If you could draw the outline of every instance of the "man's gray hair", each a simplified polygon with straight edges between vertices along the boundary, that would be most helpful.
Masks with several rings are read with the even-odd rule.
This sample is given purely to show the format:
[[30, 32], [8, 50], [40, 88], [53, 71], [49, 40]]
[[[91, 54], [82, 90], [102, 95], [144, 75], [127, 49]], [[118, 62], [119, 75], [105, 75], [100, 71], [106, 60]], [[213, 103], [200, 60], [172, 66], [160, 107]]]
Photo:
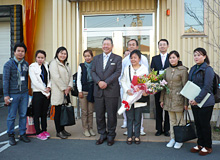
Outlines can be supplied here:
[[112, 38], [108, 37], [105, 37], [102, 42], [102, 44], [103, 44], [105, 40], [110, 40], [112, 45], [113, 45], [113, 41]]

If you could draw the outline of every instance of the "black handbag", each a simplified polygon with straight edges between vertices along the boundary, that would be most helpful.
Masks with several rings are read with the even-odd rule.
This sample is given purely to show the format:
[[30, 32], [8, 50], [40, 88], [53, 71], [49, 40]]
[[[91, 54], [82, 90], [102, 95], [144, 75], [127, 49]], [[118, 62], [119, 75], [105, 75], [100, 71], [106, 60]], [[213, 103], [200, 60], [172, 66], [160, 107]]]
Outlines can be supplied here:
[[69, 94], [68, 96], [64, 96], [64, 102], [61, 106], [61, 110], [60, 123], [61, 126], [68, 126], [75, 125], [75, 119], [74, 108], [71, 104]]
[[[175, 140], [177, 142], [183, 143], [184, 142], [197, 138], [197, 136], [194, 122], [192, 122], [188, 111], [185, 111], [186, 119], [186, 125], [182, 126], [180, 126], [180, 124], [181, 118], [180, 120], [178, 124], [178, 125], [173, 127], [174, 130]], [[187, 122], [187, 114], [189, 118], [189, 122]]]

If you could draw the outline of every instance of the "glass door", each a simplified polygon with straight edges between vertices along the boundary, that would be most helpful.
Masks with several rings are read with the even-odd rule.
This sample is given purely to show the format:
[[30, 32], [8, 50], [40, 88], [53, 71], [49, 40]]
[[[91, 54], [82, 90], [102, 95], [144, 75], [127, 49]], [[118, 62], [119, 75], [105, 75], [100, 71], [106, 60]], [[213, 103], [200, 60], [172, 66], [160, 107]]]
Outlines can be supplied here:
[[[143, 55], [147, 57], [149, 63], [150, 65], [150, 55], [155, 52], [154, 50], [155, 46], [154, 41], [154, 27], [153, 14], [141, 14], [143, 15], [135, 14], [137, 15], [131, 14], [133, 15], [113, 15], [83, 16], [83, 38], [82, 53], [85, 49], [89, 49], [93, 51], [94, 56], [97, 55], [102, 54], [102, 42], [105, 37], [112, 37], [114, 46], [113, 53], [117, 54], [123, 57], [123, 52], [127, 50], [127, 42], [131, 39], [136, 39], [139, 44], [139, 49]], [[147, 115], [146, 113], [145, 117], [150, 118], [150, 111], [148, 106]], [[150, 103], [149, 104], [150, 107]]]

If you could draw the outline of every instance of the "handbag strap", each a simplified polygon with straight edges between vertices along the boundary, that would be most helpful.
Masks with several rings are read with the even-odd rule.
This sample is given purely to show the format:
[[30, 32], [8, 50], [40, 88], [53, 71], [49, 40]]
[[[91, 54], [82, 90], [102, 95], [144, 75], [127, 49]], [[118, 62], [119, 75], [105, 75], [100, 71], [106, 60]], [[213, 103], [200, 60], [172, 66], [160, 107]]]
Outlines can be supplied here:
[[[68, 104], [71, 103], [69, 93], [66, 97], [65, 93], [64, 96], [63, 104]], [[65, 102], [66, 100], [66, 103]]]
[[[182, 115], [184, 114], [185, 111], [186, 119], [186, 125], [187, 123], [187, 115], [189, 118], [190, 123], [191, 121], [190, 115], [188, 111], [189, 110], [184, 110]], [[180, 121], [179, 119], [178, 127], [180, 124], [181, 120], [183, 116], [181, 116]]]
[[131, 75], [131, 68], [129, 64], [129, 74], [130, 82], [132, 82]]

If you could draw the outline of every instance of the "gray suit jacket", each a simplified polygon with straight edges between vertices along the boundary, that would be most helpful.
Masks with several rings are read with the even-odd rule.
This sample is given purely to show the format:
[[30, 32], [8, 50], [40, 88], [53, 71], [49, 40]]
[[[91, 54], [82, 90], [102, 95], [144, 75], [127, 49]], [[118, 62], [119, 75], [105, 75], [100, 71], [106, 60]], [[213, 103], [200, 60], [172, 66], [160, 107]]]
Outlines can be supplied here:
[[[94, 83], [94, 97], [103, 97], [101, 96], [110, 97], [119, 97], [120, 95], [120, 88], [119, 84], [118, 79], [121, 73], [122, 65], [122, 59], [121, 57], [117, 55], [112, 53], [109, 58], [105, 68], [105, 70], [103, 70], [103, 54], [98, 55], [94, 57], [92, 66], [91, 73]], [[107, 88], [103, 89], [102, 89], [98, 86], [98, 82], [100, 81], [105, 81], [107, 84]]]

